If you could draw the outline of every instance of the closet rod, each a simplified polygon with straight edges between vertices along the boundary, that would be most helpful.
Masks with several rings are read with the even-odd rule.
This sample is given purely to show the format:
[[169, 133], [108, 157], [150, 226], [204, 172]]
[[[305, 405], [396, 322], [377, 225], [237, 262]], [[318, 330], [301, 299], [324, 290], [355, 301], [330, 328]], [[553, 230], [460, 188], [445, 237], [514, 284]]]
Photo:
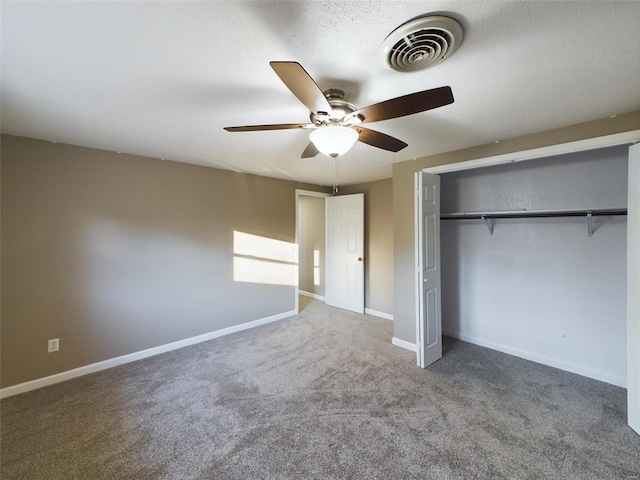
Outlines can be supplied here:
[[543, 217], [565, 217], [590, 215], [595, 216], [608, 216], [627, 215], [627, 208], [611, 208], [607, 209], [590, 209], [558, 210], [518, 210], [498, 211], [476, 212], [442, 213], [440, 216], [440, 220], [481, 219], [510, 218]]

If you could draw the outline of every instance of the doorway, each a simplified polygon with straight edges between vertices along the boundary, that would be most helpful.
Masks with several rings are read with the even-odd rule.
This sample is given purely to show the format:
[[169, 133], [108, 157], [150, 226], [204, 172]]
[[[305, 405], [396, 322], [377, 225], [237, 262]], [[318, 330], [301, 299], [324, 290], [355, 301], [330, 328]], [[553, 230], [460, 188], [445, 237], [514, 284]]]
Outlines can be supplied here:
[[325, 301], [325, 280], [324, 276], [325, 246], [325, 198], [332, 196], [327, 193], [296, 189], [296, 243], [298, 247], [298, 281], [295, 291], [295, 310], [299, 313], [299, 295], [307, 296], [321, 301]]
[[364, 298], [364, 193], [336, 196], [319, 192], [296, 190], [296, 243], [298, 247], [298, 280], [295, 291], [295, 311], [299, 312], [299, 294], [323, 301], [329, 305], [365, 314]]

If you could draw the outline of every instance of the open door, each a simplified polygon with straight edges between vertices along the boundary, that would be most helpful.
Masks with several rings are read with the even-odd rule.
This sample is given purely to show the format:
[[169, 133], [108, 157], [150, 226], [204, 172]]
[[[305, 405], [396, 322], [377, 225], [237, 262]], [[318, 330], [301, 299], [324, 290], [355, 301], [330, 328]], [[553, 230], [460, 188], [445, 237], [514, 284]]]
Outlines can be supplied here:
[[424, 368], [433, 363], [442, 357], [441, 300], [440, 235], [440, 176], [419, 172], [416, 175], [416, 222], [416, 257], [418, 281], [416, 294], [417, 300], [416, 311], [417, 321], [416, 346], [418, 366]]
[[640, 144], [634, 144], [629, 149], [628, 180], [627, 252], [627, 385], [628, 407], [628, 423], [630, 427], [640, 434], [640, 297], [638, 293], [640, 289], [640, 250], [638, 246], [640, 241]]
[[329, 197], [325, 199], [326, 238], [325, 245], [325, 300], [326, 304], [364, 314], [364, 194], [349, 195]]

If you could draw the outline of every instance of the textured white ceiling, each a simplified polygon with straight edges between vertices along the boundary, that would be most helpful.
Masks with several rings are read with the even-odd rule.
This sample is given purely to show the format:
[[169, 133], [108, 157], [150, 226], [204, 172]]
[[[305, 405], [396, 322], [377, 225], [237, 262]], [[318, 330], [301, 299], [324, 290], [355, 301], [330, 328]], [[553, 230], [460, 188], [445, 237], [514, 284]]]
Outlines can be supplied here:
[[[1, 126], [5, 133], [327, 185], [333, 180], [330, 158], [299, 159], [308, 142], [308, 130], [228, 133], [224, 126], [308, 122], [308, 111], [284, 86], [268, 64], [272, 60], [299, 61], [322, 88], [341, 88], [358, 108], [404, 94], [450, 84], [456, 103], [432, 111], [367, 125], [409, 143], [409, 147], [395, 154], [359, 143], [340, 160], [340, 183], [347, 184], [390, 177], [392, 163], [481, 144], [640, 109], [640, 1], [507, 1], [421, 1], [400, 1], [30, 2], [2, 2]], [[385, 69], [378, 60], [378, 50], [385, 37], [400, 24], [427, 12], [454, 16], [464, 26], [465, 36], [460, 48], [448, 61], [417, 73], [400, 73]]]

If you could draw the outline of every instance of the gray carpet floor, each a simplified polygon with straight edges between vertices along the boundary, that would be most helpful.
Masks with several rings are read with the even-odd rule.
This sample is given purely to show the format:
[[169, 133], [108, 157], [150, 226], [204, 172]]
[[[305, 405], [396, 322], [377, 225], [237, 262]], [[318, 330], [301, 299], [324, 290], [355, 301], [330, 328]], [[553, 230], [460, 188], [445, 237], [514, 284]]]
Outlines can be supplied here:
[[446, 339], [444, 358], [424, 371], [415, 366], [415, 354], [391, 345], [392, 322], [369, 316], [349, 313], [307, 300], [299, 316], [9, 398], [1, 401], [1, 475], [3, 479], [552, 479], [640, 479], [640, 437], [626, 426], [626, 390], [456, 340]]

